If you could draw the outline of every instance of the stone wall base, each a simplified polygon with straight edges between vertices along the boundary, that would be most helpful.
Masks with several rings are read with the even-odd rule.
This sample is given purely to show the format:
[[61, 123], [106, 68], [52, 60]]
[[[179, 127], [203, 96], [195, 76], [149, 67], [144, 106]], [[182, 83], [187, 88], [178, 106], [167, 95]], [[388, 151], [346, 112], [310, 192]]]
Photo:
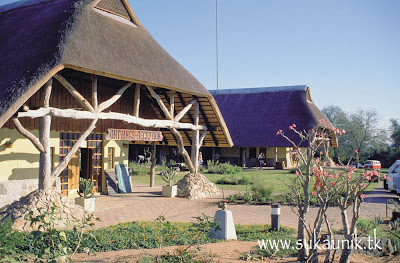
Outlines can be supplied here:
[[0, 181], [0, 208], [10, 204], [15, 201], [19, 200], [22, 197], [27, 195], [38, 188], [38, 179], [27, 179], [23, 180], [16, 180], [4, 181]]

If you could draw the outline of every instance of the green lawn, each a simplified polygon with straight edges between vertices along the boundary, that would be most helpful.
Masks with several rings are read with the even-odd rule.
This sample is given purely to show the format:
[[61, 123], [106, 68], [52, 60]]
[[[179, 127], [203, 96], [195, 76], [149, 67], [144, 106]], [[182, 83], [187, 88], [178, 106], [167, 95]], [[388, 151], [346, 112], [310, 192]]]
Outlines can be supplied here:
[[[285, 182], [289, 183], [291, 178], [295, 177], [295, 175], [290, 173], [290, 170], [276, 170], [270, 169], [266, 170], [250, 169], [244, 169], [240, 174], [240, 176], [247, 176], [250, 182], [258, 183], [267, 185], [273, 188], [273, 194], [286, 193], [290, 191], [284, 183]], [[150, 181], [149, 174], [144, 174], [142, 175], [136, 175], [132, 176], [132, 180], [133, 184], [149, 184]], [[216, 184], [221, 190], [222, 186], [225, 190], [235, 190], [245, 192], [246, 190], [246, 185], [230, 185]], [[207, 177], [210, 181], [215, 183], [217, 180], [229, 175], [214, 174], [210, 174], [206, 171], [200, 172]], [[156, 185], [166, 185], [159, 174], [162, 168], [158, 166], [156, 173], [155, 181]], [[187, 171], [177, 173], [176, 180], [178, 181], [183, 178], [184, 175], [188, 173]], [[367, 189], [367, 191], [372, 191], [376, 187], [378, 183], [374, 181]], [[148, 169], [145, 171], [148, 173]], [[249, 190], [251, 186], [248, 186]], [[312, 188], [312, 184], [310, 188]]]

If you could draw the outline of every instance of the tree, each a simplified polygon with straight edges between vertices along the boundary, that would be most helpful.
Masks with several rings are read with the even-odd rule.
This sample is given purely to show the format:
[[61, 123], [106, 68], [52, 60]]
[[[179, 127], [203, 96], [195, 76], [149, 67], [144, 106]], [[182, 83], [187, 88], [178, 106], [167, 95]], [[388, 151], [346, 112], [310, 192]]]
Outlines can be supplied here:
[[400, 125], [397, 119], [390, 119], [391, 125], [390, 129], [391, 133], [390, 137], [393, 142], [393, 147], [397, 147], [396, 148], [400, 146]]
[[386, 131], [380, 128], [379, 127], [379, 117], [378, 112], [374, 109], [370, 109], [366, 110], [360, 109], [354, 112], [350, 112], [348, 113], [342, 110], [339, 106], [331, 105], [322, 109], [322, 112], [328, 117], [335, 127], [340, 127], [341, 129], [345, 129], [346, 133], [339, 137], [339, 141], [340, 149], [335, 149], [334, 152], [335, 157], [339, 156], [342, 161], [348, 161], [356, 150], [360, 155], [361, 159], [365, 159], [377, 152], [387, 150], [388, 137]]

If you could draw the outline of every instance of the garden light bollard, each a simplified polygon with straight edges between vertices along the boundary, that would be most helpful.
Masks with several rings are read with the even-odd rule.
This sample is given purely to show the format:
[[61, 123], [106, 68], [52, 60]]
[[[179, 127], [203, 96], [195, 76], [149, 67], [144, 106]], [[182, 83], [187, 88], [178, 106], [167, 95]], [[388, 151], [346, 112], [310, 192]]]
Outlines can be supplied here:
[[280, 204], [272, 204], [271, 207], [271, 229], [277, 231], [279, 231], [280, 227]]

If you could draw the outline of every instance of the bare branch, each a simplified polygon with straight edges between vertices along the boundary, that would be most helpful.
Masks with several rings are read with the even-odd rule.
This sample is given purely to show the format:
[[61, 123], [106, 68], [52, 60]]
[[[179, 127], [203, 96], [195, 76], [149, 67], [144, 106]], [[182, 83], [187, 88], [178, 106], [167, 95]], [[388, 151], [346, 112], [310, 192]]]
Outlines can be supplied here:
[[108, 100], [102, 103], [98, 106], [98, 111], [101, 112], [108, 108], [116, 102], [122, 95], [125, 91], [127, 89], [134, 83], [131, 82], [129, 82], [121, 88], [115, 95]]
[[187, 165], [189, 170], [191, 173], [195, 173], [196, 171], [191, 161], [191, 159], [187, 151], [185, 150], [182, 137], [179, 132], [176, 128], [172, 127], [173, 128], [170, 128], [171, 133], [172, 133], [175, 135], [177, 142], [178, 149], [182, 156], [184, 157], [186, 165]]
[[96, 119], [91, 122], [91, 123], [87, 130], [83, 133], [72, 147], [68, 153], [55, 169], [52, 171], [50, 185], [54, 184], [53, 183], [62, 171], [67, 167], [69, 162], [73, 156], [77, 151], [81, 145], [84, 140], [88, 137], [95, 128], [97, 126], [95, 126], [98, 120]]
[[41, 152], [44, 153], [45, 151], [43, 146], [40, 142], [39, 139], [23, 127], [19, 120], [17, 118], [13, 118], [13, 121], [15, 125], [17, 130], [24, 136], [31, 141], [36, 148]]
[[195, 99], [191, 100], [188, 104], [189, 105], [186, 105], [184, 109], [179, 112], [175, 117], [175, 121], [178, 122], [180, 121], [185, 114], [189, 111], [193, 104], [197, 102], [197, 99]]
[[174, 127], [178, 129], [197, 130], [207, 130], [207, 127], [203, 125], [195, 125], [188, 123], [177, 123], [172, 120], [158, 120], [144, 119], [132, 116], [127, 114], [117, 113], [93, 113], [86, 111], [81, 111], [69, 109], [46, 108], [41, 108], [37, 110], [31, 110], [27, 112], [19, 112], [17, 117], [28, 117], [33, 118], [42, 117], [48, 115], [55, 117], [67, 118], [78, 119], [87, 119], [91, 120], [98, 119], [105, 119], [120, 120], [125, 122], [130, 123], [136, 124], [144, 127], [161, 128], [169, 128]]
[[150, 92], [151, 96], [155, 99], [163, 112], [168, 119], [173, 120], [173, 118], [170, 113], [169, 111], [164, 104], [160, 96], [156, 93], [152, 87], [148, 86], [146, 86]]
[[54, 75], [54, 78], [56, 78], [70, 93], [84, 108], [91, 112], [95, 112], [94, 108], [93, 108], [90, 104], [74, 87], [62, 76], [58, 73]]

